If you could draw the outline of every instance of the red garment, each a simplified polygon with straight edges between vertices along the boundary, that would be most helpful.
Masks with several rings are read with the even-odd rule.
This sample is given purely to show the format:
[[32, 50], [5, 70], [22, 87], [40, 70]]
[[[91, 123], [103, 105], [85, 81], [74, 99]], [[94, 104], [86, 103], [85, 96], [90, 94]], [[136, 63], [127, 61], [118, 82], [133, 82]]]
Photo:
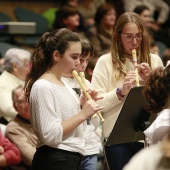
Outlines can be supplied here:
[[6, 159], [6, 164], [7, 166], [12, 165], [16, 165], [16, 164], [20, 163], [21, 159], [20, 151], [19, 150], [16, 146], [15, 144], [11, 143], [8, 139], [4, 137], [1, 131], [0, 132], [0, 147], [1, 145], [4, 149], [4, 153], [2, 154]]

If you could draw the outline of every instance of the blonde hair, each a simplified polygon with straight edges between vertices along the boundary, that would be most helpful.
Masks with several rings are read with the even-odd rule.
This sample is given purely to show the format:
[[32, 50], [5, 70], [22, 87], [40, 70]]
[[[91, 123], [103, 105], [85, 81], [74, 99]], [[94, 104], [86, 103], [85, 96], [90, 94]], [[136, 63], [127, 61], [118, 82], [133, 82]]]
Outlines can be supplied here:
[[126, 56], [125, 52], [121, 43], [120, 34], [122, 33], [123, 29], [127, 24], [131, 23], [135, 23], [138, 27], [143, 36], [142, 40], [141, 41], [141, 46], [139, 51], [137, 52], [138, 54], [137, 59], [138, 57], [138, 62], [140, 63], [144, 62], [149, 64], [150, 66], [150, 52], [149, 47], [148, 36], [147, 31], [143, 24], [143, 22], [138, 14], [137, 14], [133, 12], [125, 12], [119, 17], [116, 24], [114, 33], [112, 39], [111, 54], [112, 58], [112, 62], [115, 68], [113, 75], [113, 79], [119, 80], [118, 79], [121, 77], [125, 77], [127, 73], [127, 71], [124, 65], [126, 60]]

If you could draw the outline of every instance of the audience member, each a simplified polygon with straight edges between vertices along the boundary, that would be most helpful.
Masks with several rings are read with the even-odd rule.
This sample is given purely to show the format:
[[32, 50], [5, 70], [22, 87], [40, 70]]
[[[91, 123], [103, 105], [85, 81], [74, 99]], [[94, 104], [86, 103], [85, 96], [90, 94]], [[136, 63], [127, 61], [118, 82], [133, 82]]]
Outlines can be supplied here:
[[114, 26], [116, 22], [116, 12], [114, 6], [108, 3], [105, 3], [99, 6], [95, 15], [95, 25], [88, 30], [87, 35], [88, 38], [93, 45], [96, 57], [100, 57], [102, 55], [106, 53], [110, 50], [111, 43], [112, 41], [112, 37], [114, 29]]
[[19, 164], [21, 160], [21, 156], [19, 150], [16, 146], [16, 145], [12, 143], [2, 134], [1, 129], [0, 132], [0, 169], [6, 170], [11, 166]]
[[160, 41], [166, 45], [164, 46], [170, 46], [170, 29], [165, 29], [161, 28], [156, 24], [151, 21], [151, 12], [149, 8], [145, 5], [141, 5], [137, 6], [134, 10], [135, 13], [139, 14], [143, 21], [148, 31], [149, 37], [151, 43], [153, 42]]
[[94, 25], [95, 21], [94, 19], [96, 11], [97, 11], [97, 7], [104, 3], [105, 2], [101, 2], [99, 1], [96, 5], [96, 1], [92, 0], [81, 0], [79, 1], [78, 10], [80, 14], [81, 14], [84, 19], [86, 29], [88, 29], [92, 26]]
[[[168, 18], [169, 14], [169, 7], [167, 3], [162, 0], [139, 0], [141, 1], [137, 0], [128, 0], [130, 1], [124, 0], [125, 10], [126, 11], [134, 11], [135, 8], [140, 5], [146, 5], [150, 10], [151, 14], [151, 18], [152, 22], [156, 24], [159, 28], [160, 27], [165, 23]], [[154, 17], [155, 12], [159, 11], [157, 12], [159, 12], [157, 18]]]
[[[85, 28], [84, 20], [82, 16], [78, 11], [78, 0], [62, 0], [60, 3], [60, 7], [58, 8], [61, 8], [57, 11], [56, 11], [55, 15], [55, 19], [53, 23], [53, 27], [52, 27], [53, 29], [58, 28], [63, 28], [61, 27], [67, 28], [67, 23], [63, 22], [63, 21], [65, 17], [65, 21], [67, 17], [67, 20], [69, 16], [73, 19], [74, 17], [74, 20], [78, 20], [76, 18], [79, 18], [78, 21], [79, 22], [78, 26], [76, 26], [75, 30], [72, 31], [84, 32], [86, 31]], [[71, 8], [66, 8], [63, 6], [68, 6]], [[74, 21], [70, 21], [72, 22], [74, 23]], [[75, 27], [74, 24], [72, 25]], [[67, 11], [68, 9], [68, 13]], [[69, 23], [68, 25], [70, 25]], [[78, 17], [77, 16], [78, 14]]]
[[[155, 41], [160, 41], [164, 43], [169, 47], [170, 45], [170, 40], [167, 39], [167, 37], [170, 37], [170, 28], [164, 28], [163, 25], [168, 19], [169, 13], [169, 8], [168, 4], [167, 4], [162, 0], [141, 0], [131, 0], [127, 5], [129, 9], [126, 10], [129, 11], [135, 11], [135, 8], [139, 8], [137, 7], [142, 5], [146, 6], [148, 9], [150, 22], [149, 26], [151, 29], [153, 33], [152, 32]], [[154, 13], [155, 13], [158, 12], [158, 17], [154, 17]], [[141, 13], [143, 12], [142, 10]], [[127, 3], [126, 1], [125, 3]], [[146, 12], [146, 9], [145, 10]]]
[[[136, 13], [132, 12], [126, 12], [119, 17], [117, 22], [115, 26], [115, 30], [113, 34], [111, 53], [106, 54], [100, 57], [97, 61], [96, 65], [94, 69], [91, 83], [94, 88], [99, 91], [99, 96], [104, 98], [97, 102], [106, 106], [102, 111], [103, 116], [105, 120], [103, 123], [103, 140], [108, 138], [115, 124], [122, 107], [131, 88], [135, 86], [136, 80], [136, 74], [134, 70], [134, 61], [132, 55], [132, 49], [136, 50], [137, 61], [139, 69], [139, 84], [142, 85], [145, 83], [147, 75], [151, 72], [148, 65], [153, 69], [163, 65], [160, 57], [154, 54], [150, 54], [148, 38], [146, 29], [140, 17]], [[104, 147], [107, 160], [110, 170], [121, 170], [134, 154], [144, 147], [143, 143], [135, 141], [137, 142], [126, 143], [108, 146]]]
[[6, 136], [19, 148], [21, 155], [21, 159], [23, 164], [20, 165], [24, 167], [25, 167], [26, 170], [30, 170], [34, 154], [35, 154], [36, 150], [37, 137], [35, 135], [32, 128], [30, 121], [30, 113], [29, 106], [25, 99], [23, 88], [23, 86], [19, 86], [12, 91], [12, 98], [14, 107], [18, 113], [14, 120], [13, 120], [9, 123], [8, 124], [6, 128]]
[[152, 27], [151, 29], [152, 25], [154, 27], [158, 27], [154, 24], [151, 24], [151, 13], [149, 9], [146, 5], [139, 5], [141, 6], [137, 6], [134, 10], [135, 13], [139, 14], [144, 23], [145, 26], [148, 32], [149, 39], [150, 43], [155, 42], [155, 40], [153, 36]]
[[106, 0], [106, 2], [108, 2], [114, 5], [116, 11], [117, 17], [118, 19], [119, 17], [119, 16], [125, 12], [124, 5], [124, 1], [122, 0]]
[[12, 91], [13, 89], [20, 85], [23, 85], [27, 74], [28, 72], [30, 60], [31, 55], [29, 51], [23, 49], [11, 48], [5, 53], [4, 60], [5, 58], [4, 66], [5, 64], [5, 69], [0, 76], [0, 99], [1, 97], [0, 106], [0, 112], [2, 117], [1, 118], [0, 123], [6, 124], [10, 121], [15, 117], [17, 113], [13, 106], [12, 99], [12, 95], [11, 97]]
[[64, 28], [66, 28], [72, 31], [77, 32], [82, 32], [83, 34], [84, 30], [80, 27], [80, 17], [77, 9], [73, 7], [66, 5], [62, 7], [61, 6], [60, 11], [59, 9], [56, 13], [56, 17], [55, 20], [53, 24], [53, 29]]

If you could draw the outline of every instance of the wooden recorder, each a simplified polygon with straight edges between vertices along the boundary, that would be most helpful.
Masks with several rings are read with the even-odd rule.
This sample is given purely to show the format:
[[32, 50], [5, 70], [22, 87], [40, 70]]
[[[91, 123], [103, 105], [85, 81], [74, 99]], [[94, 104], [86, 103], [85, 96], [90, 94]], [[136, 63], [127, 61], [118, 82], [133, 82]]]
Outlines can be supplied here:
[[[84, 73], [83, 71], [83, 73], [81, 72], [80, 74], [82, 78], [82, 80], [75, 69], [74, 71], [73, 69], [72, 75], [73, 73], [74, 78], [76, 79], [84, 93], [88, 100], [91, 100], [92, 99], [90, 95], [87, 91], [87, 87], [85, 78]], [[103, 121], [104, 123], [104, 119], [99, 111], [98, 110], [97, 114], [99, 117], [102, 123]]]

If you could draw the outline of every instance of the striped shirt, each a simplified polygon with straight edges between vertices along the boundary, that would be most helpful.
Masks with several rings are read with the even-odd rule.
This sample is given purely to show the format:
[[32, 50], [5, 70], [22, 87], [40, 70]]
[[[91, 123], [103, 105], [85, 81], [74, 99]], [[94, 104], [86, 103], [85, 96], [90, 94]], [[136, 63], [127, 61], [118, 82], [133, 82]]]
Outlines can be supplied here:
[[84, 128], [84, 123], [81, 124], [69, 134], [63, 137], [63, 131], [62, 127], [61, 122], [66, 120], [72, 117], [80, 111], [80, 103], [76, 96], [74, 91], [66, 84], [64, 86], [60, 86], [43, 79], [40, 79], [35, 82], [32, 87], [30, 97], [31, 118], [31, 122], [34, 130], [38, 138], [37, 148], [43, 145], [47, 145], [52, 147], [79, 153], [83, 154], [84, 150], [84, 139], [83, 134]]

